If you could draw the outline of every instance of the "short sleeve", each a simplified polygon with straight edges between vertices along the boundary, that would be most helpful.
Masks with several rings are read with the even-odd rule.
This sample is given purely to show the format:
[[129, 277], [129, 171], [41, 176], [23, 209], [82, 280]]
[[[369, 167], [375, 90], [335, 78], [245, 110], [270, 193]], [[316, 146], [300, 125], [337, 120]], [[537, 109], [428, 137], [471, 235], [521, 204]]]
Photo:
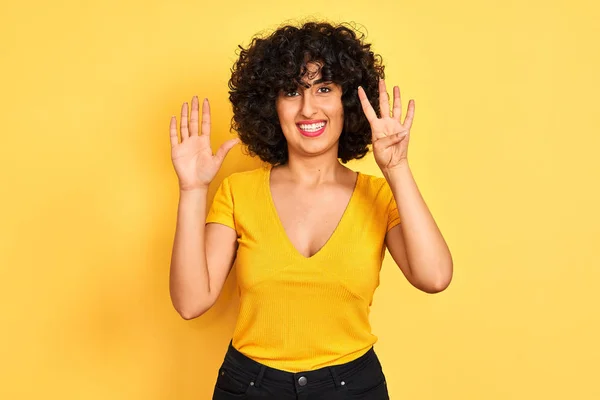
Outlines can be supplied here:
[[235, 229], [234, 210], [234, 203], [229, 179], [227, 176], [218, 187], [206, 217], [206, 223], [219, 223]]
[[384, 184], [384, 188], [387, 192], [386, 195], [389, 196], [389, 201], [387, 211], [387, 219], [388, 217], [386, 233], [390, 231], [393, 227], [397, 225], [401, 222], [399, 213], [397, 208], [397, 204], [387, 181]]
[[392, 228], [400, 223], [400, 218], [396, 203], [394, 198], [392, 194], [392, 196], [388, 210], [388, 221], [386, 233], [390, 231]]

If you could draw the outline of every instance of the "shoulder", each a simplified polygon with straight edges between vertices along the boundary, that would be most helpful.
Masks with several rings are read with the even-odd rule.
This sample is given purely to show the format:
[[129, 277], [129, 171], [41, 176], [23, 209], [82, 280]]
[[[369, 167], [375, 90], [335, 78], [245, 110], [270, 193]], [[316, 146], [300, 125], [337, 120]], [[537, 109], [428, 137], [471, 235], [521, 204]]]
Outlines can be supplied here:
[[256, 190], [263, 182], [268, 171], [268, 167], [262, 167], [262, 166], [251, 170], [235, 172], [226, 177], [223, 181], [230, 189], [233, 192], [244, 192]]
[[386, 179], [383, 177], [361, 173], [362, 177], [360, 190], [358, 195], [361, 199], [361, 202], [365, 204], [369, 208], [379, 210], [388, 210], [394, 199], [393, 193]]
[[384, 177], [377, 176], [364, 173], [360, 172], [362, 179], [362, 191], [366, 192], [373, 196], [386, 196], [388, 192], [392, 193], [388, 183]]

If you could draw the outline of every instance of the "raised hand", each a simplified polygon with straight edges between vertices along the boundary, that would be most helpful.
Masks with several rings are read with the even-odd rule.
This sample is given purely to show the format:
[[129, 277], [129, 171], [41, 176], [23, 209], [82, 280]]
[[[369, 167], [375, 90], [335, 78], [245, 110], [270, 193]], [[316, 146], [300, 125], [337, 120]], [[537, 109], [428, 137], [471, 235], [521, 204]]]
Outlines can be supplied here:
[[407, 153], [410, 134], [415, 109], [414, 100], [409, 101], [407, 114], [402, 124], [401, 120], [402, 112], [402, 107], [399, 87], [394, 85], [394, 100], [392, 112], [392, 116], [390, 116], [390, 107], [385, 83], [383, 79], [379, 79], [379, 95], [381, 118], [378, 118], [372, 106], [369, 101], [363, 88], [359, 86], [358, 93], [362, 108], [371, 126], [372, 134], [373, 151], [376, 162], [382, 171], [390, 170], [408, 162], [407, 157]]
[[191, 190], [207, 188], [216, 175], [225, 157], [234, 145], [239, 143], [239, 139], [232, 139], [223, 143], [214, 156], [210, 144], [210, 131], [211, 127], [209, 99], [203, 100], [202, 112], [201, 135], [198, 134], [199, 112], [198, 97], [194, 96], [192, 100], [192, 106], [191, 115], [188, 128], [188, 102], [182, 105], [180, 126], [181, 142], [179, 142], [177, 131], [177, 121], [175, 116], [171, 117], [170, 126], [171, 157], [179, 182], [180, 190]]

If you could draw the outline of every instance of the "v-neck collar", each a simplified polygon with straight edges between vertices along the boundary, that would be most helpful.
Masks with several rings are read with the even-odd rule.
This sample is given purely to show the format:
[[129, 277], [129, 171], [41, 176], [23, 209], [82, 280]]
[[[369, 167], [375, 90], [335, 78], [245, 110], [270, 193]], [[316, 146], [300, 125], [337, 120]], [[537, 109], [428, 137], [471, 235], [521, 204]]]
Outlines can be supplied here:
[[320, 256], [327, 251], [327, 248], [331, 246], [345, 223], [345, 221], [348, 217], [349, 211], [353, 205], [360, 182], [362, 174], [358, 170], [354, 188], [344, 211], [335, 228], [327, 240], [323, 245], [316, 253], [309, 257], [307, 257], [300, 253], [289, 238], [286, 232], [275, 206], [270, 184], [271, 171], [274, 166], [268, 165], [264, 174], [264, 187], [268, 201], [268, 208], [269, 208], [273, 218], [276, 221], [277, 227], [287, 246], [293, 253], [297, 257], [307, 261], [312, 260]]

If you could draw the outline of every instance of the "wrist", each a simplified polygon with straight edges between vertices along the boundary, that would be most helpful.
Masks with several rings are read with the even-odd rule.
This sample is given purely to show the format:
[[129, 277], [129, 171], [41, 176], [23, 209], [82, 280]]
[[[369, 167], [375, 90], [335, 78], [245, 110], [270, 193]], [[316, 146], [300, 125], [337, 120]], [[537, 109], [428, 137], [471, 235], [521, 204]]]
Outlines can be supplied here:
[[403, 159], [403, 160], [394, 166], [394, 167], [382, 169], [382, 172], [385, 177], [396, 175], [399, 173], [403, 173], [410, 170], [408, 159]]
[[208, 186], [195, 186], [197, 187], [181, 188], [180, 187], [179, 193], [180, 191], [180, 196], [189, 196], [202, 195], [206, 195], [208, 192]]

